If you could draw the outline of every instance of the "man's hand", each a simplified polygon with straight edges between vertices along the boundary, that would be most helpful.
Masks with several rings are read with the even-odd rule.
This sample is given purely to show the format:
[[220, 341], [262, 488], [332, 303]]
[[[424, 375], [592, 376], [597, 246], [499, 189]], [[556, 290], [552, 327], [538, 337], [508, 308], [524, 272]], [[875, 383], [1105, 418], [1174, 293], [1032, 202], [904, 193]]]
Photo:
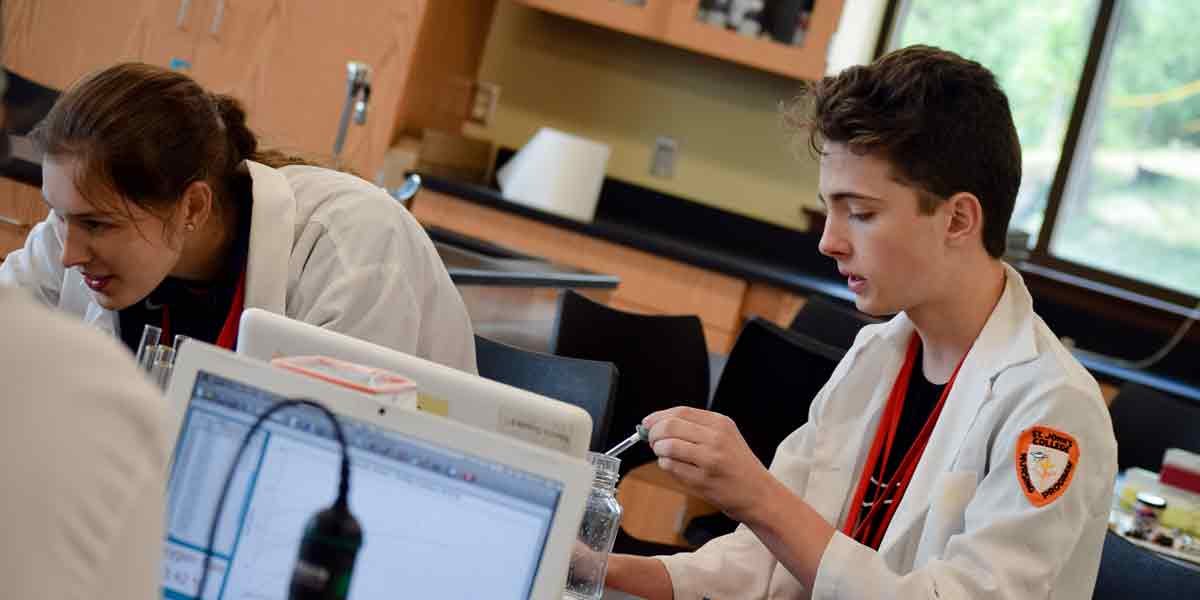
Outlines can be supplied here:
[[650, 430], [649, 442], [658, 458], [659, 466], [733, 519], [748, 526], [774, 557], [798, 579], [804, 587], [811, 590], [824, 552], [836, 530], [806, 502], [770, 473], [755, 457], [732, 421], [723, 415], [686, 407], [678, 407], [651, 414], [642, 421]]
[[642, 422], [650, 431], [649, 442], [658, 459], [658, 466], [736, 521], [751, 524], [757, 511], [762, 509], [767, 498], [780, 484], [754, 455], [731, 419], [720, 414], [687, 407], [676, 407], [649, 415]]

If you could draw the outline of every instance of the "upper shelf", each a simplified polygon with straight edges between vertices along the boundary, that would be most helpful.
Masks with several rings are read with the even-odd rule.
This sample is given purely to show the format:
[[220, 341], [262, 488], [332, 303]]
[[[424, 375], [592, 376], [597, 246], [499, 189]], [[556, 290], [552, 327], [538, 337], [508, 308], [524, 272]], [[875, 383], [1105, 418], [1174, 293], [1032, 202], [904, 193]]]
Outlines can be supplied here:
[[747, 36], [699, 21], [697, 17], [700, 0], [646, 0], [644, 5], [628, 4], [620, 0], [512, 0], [516, 3], [642, 37], [794, 79], [816, 80], [824, 76], [828, 46], [842, 10], [843, 0], [816, 0], [802, 44], [789, 45], [770, 40]]

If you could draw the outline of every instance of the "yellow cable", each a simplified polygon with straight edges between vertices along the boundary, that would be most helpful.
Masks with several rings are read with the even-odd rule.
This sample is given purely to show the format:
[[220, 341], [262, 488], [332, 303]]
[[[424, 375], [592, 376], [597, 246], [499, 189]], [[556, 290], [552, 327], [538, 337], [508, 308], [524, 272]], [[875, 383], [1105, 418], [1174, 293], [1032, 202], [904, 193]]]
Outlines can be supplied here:
[[1200, 93], [1200, 79], [1172, 89], [1161, 92], [1140, 95], [1118, 96], [1113, 98], [1112, 103], [1115, 107], [1128, 108], [1147, 108], [1178, 101]]

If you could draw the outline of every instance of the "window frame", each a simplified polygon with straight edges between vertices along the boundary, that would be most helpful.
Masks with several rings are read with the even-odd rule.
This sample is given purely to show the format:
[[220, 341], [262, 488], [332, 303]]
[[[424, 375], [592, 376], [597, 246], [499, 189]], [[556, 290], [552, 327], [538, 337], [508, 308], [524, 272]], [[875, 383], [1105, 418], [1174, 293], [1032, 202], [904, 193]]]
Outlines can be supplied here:
[[[1047, 198], [1045, 211], [1035, 246], [1028, 251], [1028, 256], [1014, 261], [1014, 266], [1021, 270], [1042, 276], [1061, 284], [1079, 287], [1106, 297], [1116, 298], [1182, 317], [1190, 316], [1200, 304], [1200, 297], [1184, 292], [1103, 270], [1056, 256], [1050, 252], [1050, 244], [1057, 226], [1059, 213], [1076, 167], [1081, 138], [1091, 124], [1088, 119], [1095, 118], [1103, 107], [1093, 104], [1099, 75], [1103, 73], [1116, 42], [1121, 11], [1126, 0], [1097, 0], [1097, 8], [1078, 87], [1069, 118], [1057, 166]], [[912, 0], [888, 0], [874, 56], [879, 57], [894, 47]]]

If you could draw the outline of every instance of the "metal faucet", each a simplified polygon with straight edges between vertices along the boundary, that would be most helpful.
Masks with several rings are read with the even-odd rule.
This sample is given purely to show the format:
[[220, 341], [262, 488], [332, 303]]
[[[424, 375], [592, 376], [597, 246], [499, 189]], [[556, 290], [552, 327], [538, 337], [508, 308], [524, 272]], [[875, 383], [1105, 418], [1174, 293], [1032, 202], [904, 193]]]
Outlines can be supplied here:
[[401, 203], [406, 208], [411, 208], [412, 200], [420, 189], [423, 183], [419, 174], [415, 173], [410, 173], [400, 187], [387, 189], [387, 191], [393, 198]]
[[365, 63], [350, 60], [347, 64], [347, 74], [348, 78], [347, 95], [340, 118], [333, 149], [333, 159], [335, 165], [340, 166], [340, 156], [345, 140], [351, 116], [356, 124], [361, 125], [365, 124], [367, 115], [367, 108], [371, 89], [370, 80], [371, 67]]

